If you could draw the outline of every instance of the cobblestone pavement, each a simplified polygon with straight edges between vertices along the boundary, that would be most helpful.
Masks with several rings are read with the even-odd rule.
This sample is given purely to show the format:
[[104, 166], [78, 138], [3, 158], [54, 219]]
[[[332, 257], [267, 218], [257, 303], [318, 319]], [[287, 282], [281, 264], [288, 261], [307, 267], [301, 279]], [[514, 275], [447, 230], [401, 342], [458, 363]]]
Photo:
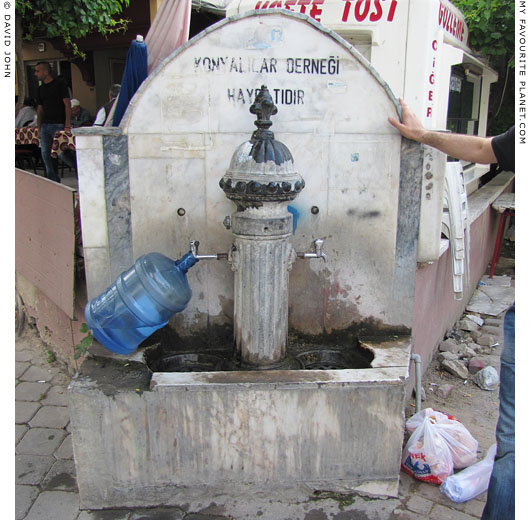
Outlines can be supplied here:
[[[21, 337], [16, 339], [16, 370], [15, 374], [16, 420], [16, 520], [23, 520], [237, 520], [257, 518], [261, 520], [386, 520], [470, 520], [480, 518], [485, 501], [485, 493], [473, 500], [460, 504], [454, 503], [441, 493], [439, 487], [421, 482], [401, 472], [399, 499], [370, 499], [356, 495], [347, 497], [321, 496], [312, 501], [298, 504], [275, 503], [266, 499], [235, 500], [229, 509], [213, 503], [192, 509], [189, 505], [180, 507], [126, 510], [80, 511], [70, 431], [66, 389], [70, 379], [40, 340], [34, 328], [26, 325]], [[476, 425], [482, 454], [487, 450], [494, 435], [497, 413], [492, 413]], [[424, 406], [435, 406], [440, 403], [428, 393]], [[497, 332], [502, 342], [502, 325], [500, 320], [496, 329], [490, 326], [489, 333]], [[498, 407], [497, 392], [486, 392], [493, 400], [492, 408]], [[412, 398], [407, 407], [407, 415], [414, 413]], [[423, 387], [428, 389], [429, 379], [425, 379]], [[474, 436], [474, 428], [468, 427]]]

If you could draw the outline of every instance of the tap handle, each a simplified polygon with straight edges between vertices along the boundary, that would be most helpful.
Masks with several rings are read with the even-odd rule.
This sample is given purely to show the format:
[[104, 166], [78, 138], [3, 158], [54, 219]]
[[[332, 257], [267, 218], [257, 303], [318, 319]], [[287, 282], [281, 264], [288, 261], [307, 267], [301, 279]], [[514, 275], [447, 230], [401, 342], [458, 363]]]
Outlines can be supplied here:
[[191, 241], [190, 242], [190, 251], [193, 255], [195, 257], [199, 256], [198, 255], [198, 253], [199, 241], [193, 240]]
[[200, 244], [199, 241], [193, 240], [190, 243], [190, 251], [195, 258], [199, 260], [202, 259], [228, 259], [228, 253], [207, 254], [203, 255], [199, 255], [198, 249]]

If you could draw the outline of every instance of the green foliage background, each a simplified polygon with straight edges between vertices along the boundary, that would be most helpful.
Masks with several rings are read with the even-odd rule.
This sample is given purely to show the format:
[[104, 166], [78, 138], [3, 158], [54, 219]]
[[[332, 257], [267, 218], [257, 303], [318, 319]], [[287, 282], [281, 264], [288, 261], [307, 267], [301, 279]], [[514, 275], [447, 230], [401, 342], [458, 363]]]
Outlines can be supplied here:
[[113, 18], [122, 11], [124, 6], [129, 6], [129, 0], [70, 0], [66, 1], [48, 0], [16, 0], [15, 5], [16, 15], [20, 18], [23, 39], [31, 40], [36, 36], [50, 38], [61, 37], [72, 50], [74, 55], [82, 55], [78, 49], [75, 39], [81, 38], [92, 32], [98, 32], [103, 35], [108, 34], [124, 29], [127, 24], [126, 20]]
[[496, 135], [503, 132], [514, 124], [515, 90], [514, 86], [515, 44], [515, 0], [452, 0], [452, 3], [464, 13], [470, 34], [469, 41], [470, 47], [476, 52], [489, 60], [489, 65], [500, 75], [497, 83], [492, 85], [490, 97], [490, 114], [488, 120], [488, 135]]

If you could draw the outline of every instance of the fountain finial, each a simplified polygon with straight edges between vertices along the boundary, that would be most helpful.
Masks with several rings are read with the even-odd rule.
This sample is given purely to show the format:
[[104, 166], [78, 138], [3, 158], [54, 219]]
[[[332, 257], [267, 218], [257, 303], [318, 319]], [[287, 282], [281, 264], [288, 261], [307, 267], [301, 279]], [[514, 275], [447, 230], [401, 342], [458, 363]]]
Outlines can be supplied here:
[[257, 95], [254, 102], [249, 109], [250, 113], [257, 115], [257, 120], [253, 123], [257, 126], [259, 130], [266, 130], [273, 124], [270, 120], [270, 116], [277, 114], [278, 109], [274, 103], [269, 91], [265, 85], [262, 86]]

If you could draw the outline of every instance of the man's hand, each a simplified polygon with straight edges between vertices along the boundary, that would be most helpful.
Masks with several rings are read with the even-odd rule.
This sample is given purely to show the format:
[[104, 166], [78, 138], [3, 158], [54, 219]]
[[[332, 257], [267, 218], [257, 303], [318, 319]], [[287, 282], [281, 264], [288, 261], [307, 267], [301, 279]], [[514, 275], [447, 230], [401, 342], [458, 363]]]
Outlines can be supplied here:
[[426, 131], [418, 118], [400, 97], [399, 99], [402, 109], [402, 123], [394, 118], [389, 117], [388, 119], [389, 123], [393, 126], [405, 137], [416, 141], [423, 142], [424, 135]]

